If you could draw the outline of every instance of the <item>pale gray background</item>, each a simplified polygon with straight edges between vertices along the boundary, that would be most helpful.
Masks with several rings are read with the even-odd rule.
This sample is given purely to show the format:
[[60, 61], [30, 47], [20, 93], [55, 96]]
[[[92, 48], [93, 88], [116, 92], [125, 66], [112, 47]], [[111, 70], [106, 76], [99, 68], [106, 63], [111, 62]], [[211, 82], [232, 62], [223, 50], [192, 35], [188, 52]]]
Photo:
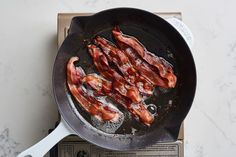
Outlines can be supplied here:
[[155, 12], [181, 11], [183, 15], [183, 20], [191, 29], [195, 37], [195, 44], [193, 48], [193, 53], [196, 63], [198, 75], [198, 85], [195, 100], [192, 108], [185, 122], [185, 157], [220, 157], [224, 156], [231, 157], [235, 156], [236, 152], [236, 60], [236, 27], [235, 12], [236, 1], [232, 0], [222, 1], [224, 0], [200, 0], [196, 1], [188, 0], [74, 0], [66, 1], [20, 0], [8, 1], [1, 0], [0, 3], [0, 112], [0, 156], [14, 156], [16, 152], [21, 151], [40, 140], [47, 134], [47, 130], [53, 127], [57, 118], [57, 110], [53, 98], [51, 85], [52, 66], [57, 52], [56, 42], [57, 12], [95, 12], [109, 8], [118, 7], [135, 7], [144, 9]]

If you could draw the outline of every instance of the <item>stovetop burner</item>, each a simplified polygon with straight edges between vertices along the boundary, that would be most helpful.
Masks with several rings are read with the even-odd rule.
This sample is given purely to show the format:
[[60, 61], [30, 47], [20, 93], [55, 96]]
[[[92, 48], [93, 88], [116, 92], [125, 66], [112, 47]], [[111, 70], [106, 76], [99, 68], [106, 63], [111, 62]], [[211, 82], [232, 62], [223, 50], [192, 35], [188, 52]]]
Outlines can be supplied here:
[[83, 140], [77, 136], [69, 136], [63, 140], [56, 146], [50, 151], [50, 157], [183, 157], [183, 144], [181, 140], [179, 140], [175, 142], [169, 143], [155, 144], [151, 146], [144, 149], [140, 149], [132, 151], [113, 151], [98, 147]]

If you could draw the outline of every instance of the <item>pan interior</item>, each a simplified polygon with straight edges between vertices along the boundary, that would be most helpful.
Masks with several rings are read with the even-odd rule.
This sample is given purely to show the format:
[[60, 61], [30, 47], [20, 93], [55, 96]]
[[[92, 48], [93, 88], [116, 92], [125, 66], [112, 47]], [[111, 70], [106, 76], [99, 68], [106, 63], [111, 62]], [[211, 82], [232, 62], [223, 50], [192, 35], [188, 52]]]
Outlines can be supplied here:
[[[71, 99], [71, 105], [76, 108], [79, 114], [89, 123], [94, 127], [108, 133], [121, 134], [128, 134], [143, 135], [149, 132], [151, 132], [158, 127], [163, 123], [161, 123], [169, 113], [169, 111], [173, 106], [177, 104], [177, 92], [179, 88], [179, 83], [182, 80], [178, 80], [175, 89], [165, 89], [158, 87], [156, 87], [153, 95], [145, 100], [145, 104], [147, 105], [148, 109], [155, 108], [156, 110], [154, 123], [149, 128], [133, 118], [128, 111], [115, 102], [108, 98], [107, 100], [116, 106], [123, 113], [124, 117], [122, 124], [100, 123], [93, 118], [86, 112], [81, 108], [77, 101], [73, 99], [73, 95], [67, 98]], [[126, 34], [134, 36], [144, 44], [149, 51], [154, 53], [160, 57], [162, 57], [172, 64], [174, 68], [174, 71], [178, 79], [178, 66], [176, 62], [175, 55], [175, 51], [172, 44], [168, 41], [162, 33], [157, 31], [154, 33], [149, 30], [139, 26], [135, 25], [131, 25], [119, 24], [121, 30]], [[97, 35], [101, 36], [115, 43], [111, 33], [113, 26], [109, 26], [98, 31], [91, 36], [91, 34], [84, 34], [84, 41], [79, 48], [73, 53], [71, 53], [71, 56], [75, 55], [80, 57], [80, 61], [75, 66], [80, 66], [85, 70], [86, 74], [95, 73], [99, 74], [95, 67], [86, 47], [88, 42], [94, 37]]]

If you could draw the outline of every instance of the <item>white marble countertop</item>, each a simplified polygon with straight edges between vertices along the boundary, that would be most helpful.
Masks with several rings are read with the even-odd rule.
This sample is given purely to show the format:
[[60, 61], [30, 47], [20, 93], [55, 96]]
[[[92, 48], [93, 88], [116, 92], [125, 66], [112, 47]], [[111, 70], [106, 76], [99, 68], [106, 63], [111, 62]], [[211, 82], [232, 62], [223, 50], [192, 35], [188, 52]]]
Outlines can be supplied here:
[[231, 157], [235, 156], [236, 152], [236, 30], [236, 22], [234, 19], [236, 2], [234, 0], [222, 1], [224, 0], [195, 1], [183, 0], [179, 1], [167, 0], [163, 1], [159, 0], [152, 0], [148, 1], [140, 0], [89, 0], [59, 1], [23, 0], [16, 0], [14, 1], [0, 1], [0, 12], [1, 19], [0, 30], [0, 106], [0, 157], [12, 156], [40, 140], [47, 134], [48, 129], [53, 127], [57, 119], [57, 109], [53, 99], [51, 79], [53, 62], [57, 53], [56, 38], [57, 25], [56, 21], [58, 12], [96, 12], [104, 9], [116, 7], [135, 7], [145, 9], [149, 11], [158, 12], [178, 11], [182, 12], [183, 20], [191, 29], [195, 37], [195, 44], [193, 48], [193, 55], [197, 66], [198, 82], [196, 97], [190, 112], [185, 121], [185, 157], [220, 157], [224, 156]]

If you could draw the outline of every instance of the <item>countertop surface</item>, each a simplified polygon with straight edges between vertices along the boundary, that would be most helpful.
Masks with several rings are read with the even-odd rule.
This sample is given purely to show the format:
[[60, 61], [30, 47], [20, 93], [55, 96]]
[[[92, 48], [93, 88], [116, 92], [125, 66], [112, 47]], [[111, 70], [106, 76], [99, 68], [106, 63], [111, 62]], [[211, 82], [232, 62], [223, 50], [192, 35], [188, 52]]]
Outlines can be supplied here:
[[225, 1], [221, 0], [195, 1], [184, 0], [178, 1], [167, 0], [163, 1], [159, 0], [152, 0], [148, 1], [140, 0], [94, 0], [60, 1], [20, 0], [14, 0], [12, 1], [0, 1], [0, 12], [1, 19], [0, 30], [0, 120], [0, 157], [11, 157], [35, 143], [41, 139], [46, 135], [49, 128], [53, 128], [58, 118], [57, 113], [57, 109], [53, 97], [51, 80], [53, 63], [57, 52], [57, 13], [62, 12], [97, 12], [105, 9], [117, 7], [134, 7], [144, 9], [153, 12], [182, 12], [183, 21], [190, 27], [195, 38], [195, 43], [193, 49], [193, 54], [196, 64], [198, 78], [196, 96], [192, 107], [185, 121], [185, 157], [219, 157], [223, 156], [232, 157], [236, 154], [236, 50], [236, 22], [234, 19], [236, 2], [232, 0]]

